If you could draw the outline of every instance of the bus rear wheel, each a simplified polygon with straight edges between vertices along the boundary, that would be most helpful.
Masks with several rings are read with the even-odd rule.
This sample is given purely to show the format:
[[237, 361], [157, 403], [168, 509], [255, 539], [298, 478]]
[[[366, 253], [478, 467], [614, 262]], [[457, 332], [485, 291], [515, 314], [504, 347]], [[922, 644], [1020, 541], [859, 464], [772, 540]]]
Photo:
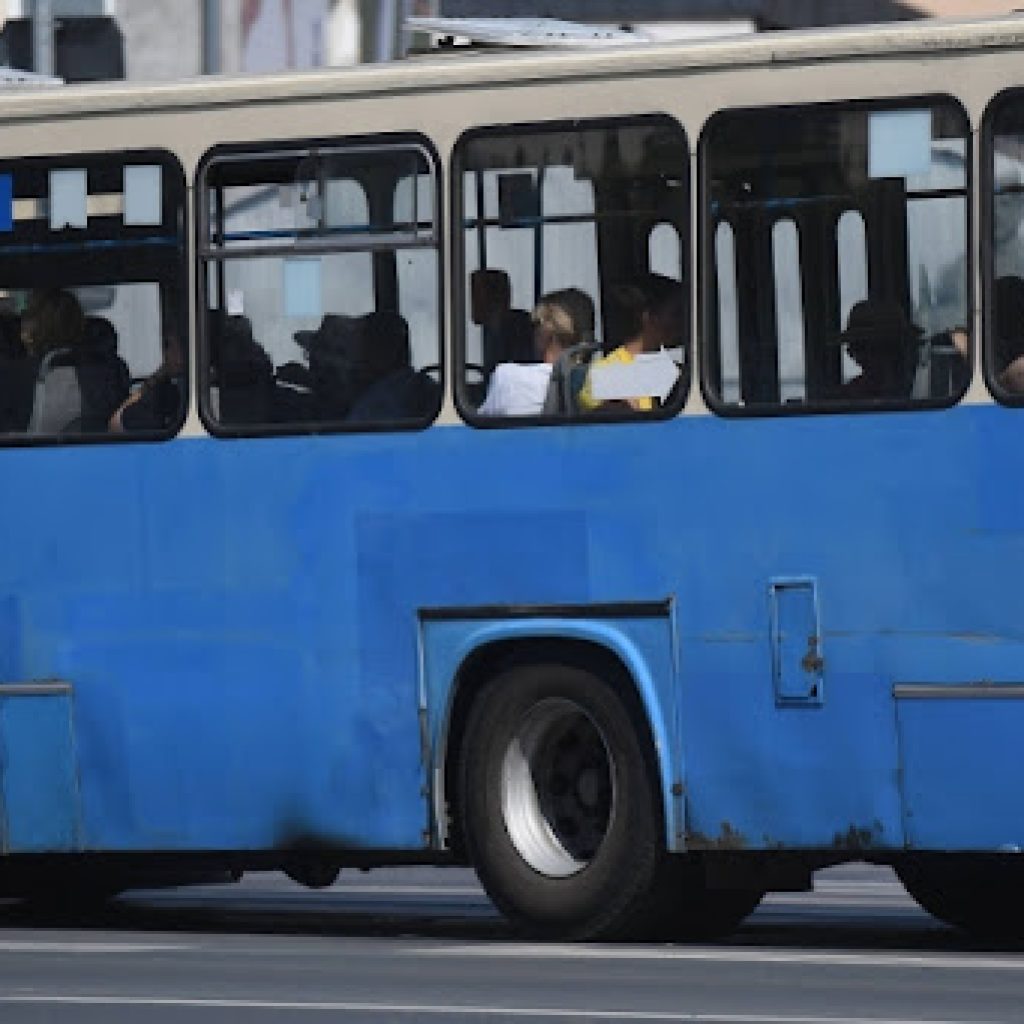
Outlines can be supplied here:
[[655, 903], [665, 859], [656, 785], [633, 718], [622, 697], [610, 683], [579, 667], [551, 663], [514, 668], [493, 679], [478, 696], [468, 719], [459, 768], [461, 823], [471, 859], [492, 901], [513, 923], [530, 933], [566, 939], [620, 938], [642, 932]]
[[910, 896], [926, 911], [938, 919], [979, 938], [1019, 940], [1024, 938], [1024, 865], [1018, 856], [996, 856], [957, 854], [921, 854], [908, 857], [896, 866], [896, 872]]

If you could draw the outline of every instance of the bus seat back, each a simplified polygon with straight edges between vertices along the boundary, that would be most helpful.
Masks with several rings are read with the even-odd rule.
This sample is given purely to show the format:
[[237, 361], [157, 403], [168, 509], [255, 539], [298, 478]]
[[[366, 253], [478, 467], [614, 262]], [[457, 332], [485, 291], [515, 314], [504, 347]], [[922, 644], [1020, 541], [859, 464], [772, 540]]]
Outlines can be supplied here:
[[68, 426], [81, 418], [83, 410], [82, 394], [77, 372], [68, 350], [62, 349], [47, 353], [40, 366], [36, 381], [32, 412], [28, 427], [28, 434], [56, 435], [64, 432]]

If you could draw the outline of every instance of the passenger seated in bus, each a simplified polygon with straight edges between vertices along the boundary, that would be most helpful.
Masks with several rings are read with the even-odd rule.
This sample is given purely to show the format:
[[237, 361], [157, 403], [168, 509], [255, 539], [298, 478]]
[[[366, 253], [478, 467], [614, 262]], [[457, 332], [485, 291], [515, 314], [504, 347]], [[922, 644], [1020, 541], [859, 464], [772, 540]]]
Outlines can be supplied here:
[[0, 317], [0, 433], [19, 433], [25, 431], [31, 414], [36, 366], [29, 358], [28, 352], [21, 339], [20, 317], [12, 313], [2, 313]]
[[313, 421], [313, 400], [312, 387], [308, 365], [295, 361], [289, 361], [275, 370], [274, 386], [272, 392], [272, 420], [276, 423], [299, 423]]
[[129, 380], [127, 367], [117, 354], [117, 340], [113, 325], [101, 318], [85, 318], [77, 299], [71, 292], [62, 289], [33, 293], [22, 320], [22, 336], [34, 365], [35, 375], [32, 411], [26, 430], [33, 434], [105, 432], [112, 414], [128, 394]]
[[313, 381], [309, 364], [311, 347], [317, 342], [322, 324], [315, 330], [300, 330], [294, 333], [293, 339], [303, 352], [302, 360], [290, 360], [275, 369], [272, 405], [272, 418], [275, 423], [307, 423], [315, 420], [314, 407]]
[[1024, 395], [1024, 280], [1015, 276], [1004, 276], [995, 281], [995, 342], [996, 382], [1006, 392], [1013, 395]]
[[186, 390], [185, 362], [181, 344], [176, 335], [170, 334], [164, 340], [164, 352], [162, 364], [156, 371], [131, 393], [110, 418], [109, 429], [113, 432], [165, 431], [173, 427], [180, 416]]
[[33, 292], [30, 296], [21, 320], [21, 338], [28, 352], [35, 376], [31, 415], [26, 429], [29, 434], [58, 434], [80, 421], [82, 414], [82, 394], [76, 369], [77, 349], [81, 346], [84, 330], [84, 313], [75, 295], [65, 289], [44, 289]]
[[499, 364], [490, 377], [487, 394], [477, 411], [481, 416], [515, 416], [540, 415], [543, 410], [554, 365], [563, 351], [592, 338], [595, 320], [593, 302], [585, 293], [575, 287], [548, 293], [539, 302], [532, 313], [535, 351], [541, 362], [521, 363], [508, 362]]
[[609, 354], [592, 363], [576, 400], [581, 411], [621, 408], [644, 412], [654, 409], [655, 397], [648, 395], [637, 395], [611, 400], [595, 398], [592, 373], [595, 368], [633, 364], [637, 355], [678, 347], [681, 343], [683, 316], [683, 295], [680, 282], [659, 274], [649, 273], [630, 283], [612, 288], [609, 295], [609, 338], [620, 340]]
[[[356, 369], [359, 356], [360, 334], [361, 327], [358, 318], [337, 314], [325, 314], [317, 330], [295, 332], [295, 340], [307, 353], [308, 373], [304, 378], [309, 387], [308, 415], [311, 420], [319, 422], [336, 422], [344, 420], [349, 413], [357, 393]], [[297, 376], [288, 379], [301, 379]]]
[[30, 355], [39, 359], [58, 349], [69, 349], [78, 345], [83, 338], [85, 318], [80, 304], [74, 294], [66, 289], [39, 289], [31, 293], [21, 319], [21, 340]]
[[533, 327], [530, 314], [523, 310], [511, 308], [511, 285], [509, 276], [503, 269], [485, 268], [474, 271], [470, 277], [471, 321], [482, 329], [482, 363], [485, 376], [489, 375], [497, 365], [507, 362], [520, 363], [538, 362], [538, 356], [534, 348]]
[[91, 354], [106, 357], [112, 360], [117, 360], [123, 370], [125, 376], [130, 378], [127, 364], [118, 356], [118, 338], [116, 329], [111, 321], [105, 317], [94, 315], [85, 316], [82, 344], [83, 351], [87, 351]]
[[265, 351], [254, 339], [250, 318], [243, 315], [229, 315], [223, 319], [219, 329], [214, 331], [212, 348], [214, 381], [219, 390], [219, 422], [228, 425], [242, 425], [263, 424], [269, 422], [273, 382], [273, 366]]
[[363, 317], [360, 325], [359, 354], [356, 369], [357, 395], [346, 419], [352, 423], [369, 423], [429, 418], [436, 413], [440, 402], [440, 387], [430, 377], [412, 368], [408, 323], [401, 315], [388, 311], [375, 311]]
[[861, 370], [860, 374], [840, 387], [838, 396], [845, 400], [909, 399], [916, 367], [920, 332], [907, 318], [899, 304], [875, 300], [864, 300], [851, 307], [846, 326], [839, 339]]
[[130, 393], [130, 371], [118, 354], [118, 340], [116, 330], [108, 319], [96, 316], [85, 317], [82, 340], [76, 351], [76, 366], [82, 398], [82, 412], [76, 429], [82, 432], [102, 432], [108, 429], [109, 420]]

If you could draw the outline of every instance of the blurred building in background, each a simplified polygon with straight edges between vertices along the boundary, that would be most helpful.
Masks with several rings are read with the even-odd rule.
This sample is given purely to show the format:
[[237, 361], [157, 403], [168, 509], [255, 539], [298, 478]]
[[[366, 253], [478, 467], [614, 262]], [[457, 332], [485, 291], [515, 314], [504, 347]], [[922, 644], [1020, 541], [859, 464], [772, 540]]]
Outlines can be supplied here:
[[747, 26], [758, 31], [909, 20], [932, 16], [981, 17], [1007, 13], [1021, 6], [1021, 0], [659, 0], [658, 0], [436, 0], [437, 14], [448, 17], [484, 17], [499, 14], [509, 17], [551, 17], [574, 21], [612, 25], [626, 23], [672, 34], [684, 34], [689, 28], [708, 24]]
[[1009, 12], [1023, 0], [797, 0], [0, 0], [0, 63], [24, 70], [55, 74], [68, 81], [116, 79], [167, 80], [214, 72], [258, 72], [386, 60], [401, 56], [410, 46], [424, 46], [429, 40], [407, 36], [402, 27], [406, 15], [453, 17], [552, 17], [591, 24], [638, 27], [654, 38], [681, 38], [940, 16], [978, 17]]

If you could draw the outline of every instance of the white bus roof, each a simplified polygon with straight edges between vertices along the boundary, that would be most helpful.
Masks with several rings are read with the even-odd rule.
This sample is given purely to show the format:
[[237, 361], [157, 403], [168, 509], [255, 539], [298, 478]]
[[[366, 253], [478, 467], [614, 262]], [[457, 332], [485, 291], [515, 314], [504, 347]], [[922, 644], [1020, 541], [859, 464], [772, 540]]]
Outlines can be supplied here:
[[326, 95], [364, 97], [394, 93], [480, 87], [519, 82], [552, 83], [582, 77], [622, 77], [667, 71], [698, 73], [709, 70], [797, 65], [811, 62], [874, 59], [988, 50], [1024, 50], [1024, 17], [1017, 15], [1004, 18], [955, 22], [942, 19], [823, 30], [775, 32], [695, 42], [671, 42], [552, 52], [479, 50], [443, 61], [431, 57], [345, 68], [321, 69], [258, 76], [226, 75], [200, 77], [172, 83], [115, 82], [67, 86], [59, 90], [12, 90], [0, 97], [0, 123], [49, 116], [88, 115], [122, 111], [152, 111], [294, 101], [315, 100]]

